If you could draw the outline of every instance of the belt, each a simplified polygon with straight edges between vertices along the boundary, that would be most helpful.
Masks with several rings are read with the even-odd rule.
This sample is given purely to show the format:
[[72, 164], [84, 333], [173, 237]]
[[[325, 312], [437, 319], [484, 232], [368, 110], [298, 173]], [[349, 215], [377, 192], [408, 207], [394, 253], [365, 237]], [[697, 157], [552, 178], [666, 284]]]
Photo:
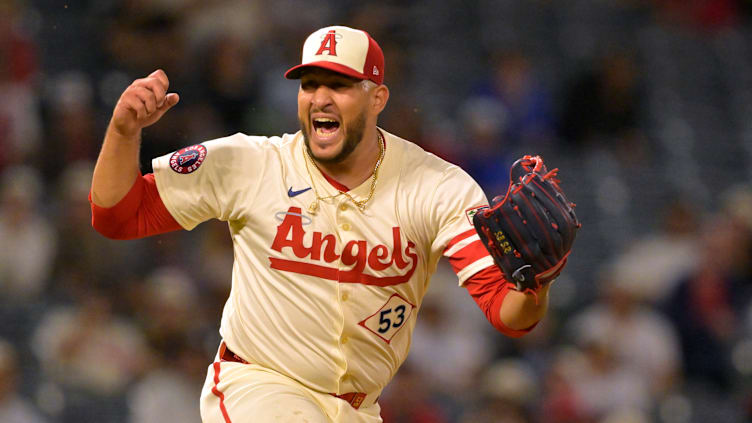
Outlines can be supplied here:
[[222, 342], [220, 346], [219, 352], [220, 360], [225, 361], [236, 362], [244, 364], [251, 364], [243, 359], [233, 352], [226, 346], [225, 342]]
[[[359, 392], [350, 392], [348, 393], [340, 394], [330, 393], [330, 395], [343, 400], [350, 404], [356, 411], [361, 406], [367, 395], [367, 394]], [[250, 364], [249, 362], [240, 357], [227, 347], [223, 341], [220, 346], [219, 353], [220, 360], [225, 361], [242, 363], [243, 364]]]
[[351, 392], [347, 393], [338, 395], [333, 393], [329, 394], [341, 399], [349, 403], [353, 408], [357, 410], [361, 406], [367, 395], [367, 394], [359, 392]]

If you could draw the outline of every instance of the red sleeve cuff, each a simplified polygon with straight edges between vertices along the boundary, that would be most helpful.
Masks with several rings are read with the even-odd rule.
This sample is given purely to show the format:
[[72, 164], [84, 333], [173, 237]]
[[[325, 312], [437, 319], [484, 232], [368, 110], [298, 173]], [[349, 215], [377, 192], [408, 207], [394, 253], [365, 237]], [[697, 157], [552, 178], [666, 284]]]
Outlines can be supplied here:
[[92, 211], [92, 226], [100, 233], [106, 237], [113, 239], [135, 239], [181, 229], [181, 227], [166, 208], [160, 197], [153, 173], [138, 177], [125, 197], [112, 207], [106, 208], [94, 204], [89, 193], [89, 199]]
[[480, 271], [465, 281], [464, 285], [479, 307], [484, 313], [491, 324], [500, 332], [510, 337], [517, 338], [521, 337], [530, 332], [537, 324], [537, 323], [528, 328], [520, 330], [513, 329], [506, 326], [501, 319], [500, 314], [501, 307], [505, 298], [511, 289], [510, 285], [496, 266], [491, 266]]

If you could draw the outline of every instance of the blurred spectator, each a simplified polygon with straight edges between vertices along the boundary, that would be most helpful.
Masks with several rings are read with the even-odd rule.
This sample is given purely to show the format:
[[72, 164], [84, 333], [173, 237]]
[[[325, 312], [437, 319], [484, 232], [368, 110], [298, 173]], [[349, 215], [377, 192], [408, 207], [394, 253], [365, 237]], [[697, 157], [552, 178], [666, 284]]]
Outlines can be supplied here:
[[529, 58], [520, 51], [496, 52], [488, 78], [475, 86], [470, 95], [461, 105], [459, 110], [461, 133], [459, 137], [466, 145], [466, 156], [461, 164], [464, 168], [481, 186], [489, 198], [506, 192], [509, 176], [509, 168], [519, 152], [542, 154], [541, 148], [547, 148], [553, 139], [553, 118], [551, 108], [551, 99], [547, 91], [537, 78]]
[[38, 107], [38, 100], [34, 87], [34, 78], [38, 71], [36, 55], [36, 45], [29, 35], [23, 32], [22, 21], [25, 3], [12, 0], [2, 0], [0, 4], [0, 171], [9, 164], [20, 164], [38, 152], [41, 130], [41, 124]]
[[[429, 299], [424, 301], [421, 307], [421, 325], [416, 326], [413, 336], [413, 345], [408, 359], [411, 363], [414, 372], [437, 390], [451, 396], [465, 393], [467, 389], [476, 384], [476, 376], [490, 358], [489, 344], [486, 334], [453, 323], [451, 312], [438, 302]], [[445, 363], [441, 366], [436, 366], [436, 363]]]
[[47, 114], [48, 124], [45, 131], [46, 145], [45, 154], [41, 155], [38, 159], [47, 179], [52, 180], [58, 177], [67, 164], [82, 161], [91, 161], [95, 159], [98, 153], [104, 128], [99, 128], [96, 121], [97, 115], [94, 109], [94, 90], [88, 77], [81, 72], [73, 71], [58, 76], [50, 82], [47, 105]]
[[250, 127], [252, 116], [251, 105], [259, 103], [257, 81], [257, 75], [253, 68], [253, 53], [250, 45], [244, 39], [227, 34], [222, 34], [207, 42], [204, 47], [205, 53], [201, 63], [201, 77], [200, 84], [204, 91], [202, 97], [206, 100], [212, 111], [217, 113], [222, 124], [222, 129], [213, 136], [218, 138], [221, 134], [239, 132], [254, 133], [255, 129]]
[[0, 422], [7, 423], [42, 423], [47, 420], [38, 412], [31, 402], [20, 396], [18, 391], [19, 379], [19, 362], [15, 348], [4, 340], [0, 339]]
[[199, 248], [203, 256], [196, 273], [198, 275], [202, 290], [217, 292], [217, 296], [221, 298], [221, 302], [217, 304], [220, 311], [225, 301], [230, 285], [232, 274], [233, 250], [232, 241], [228, 231], [228, 227], [226, 223], [217, 221], [209, 221], [201, 228], [204, 232], [202, 234]]
[[25, 166], [15, 166], [6, 169], [0, 176], [0, 238], [2, 242], [0, 249], [0, 290], [3, 300], [16, 305], [35, 299], [49, 280], [56, 247], [56, 234], [54, 226], [43, 214], [44, 185], [40, 175], [35, 169]]
[[30, 84], [38, 69], [35, 42], [31, 39], [29, 34], [25, 33], [21, 21], [23, 17], [25, 4], [16, 0], [3, 0], [0, 4], [0, 65], [2, 81], [10, 81], [22, 84]]
[[384, 423], [449, 423], [448, 413], [436, 398], [433, 398], [430, 389], [431, 385], [424, 382], [421, 375], [416, 373], [409, 364], [405, 363], [392, 381], [382, 394], [379, 400], [381, 407], [381, 415]]
[[639, 114], [642, 106], [641, 102], [642, 94], [638, 79], [640, 75], [632, 52], [611, 50], [599, 58], [594, 65], [577, 75], [567, 83], [562, 100], [562, 108], [560, 112], [559, 132], [564, 139], [575, 145], [590, 147], [602, 145], [620, 153], [618, 157], [627, 162], [643, 159], [645, 152], [645, 138], [639, 129]]
[[594, 345], [601, 345], [610, 353], [614, 366], [628, 370], [633, 375], [642, 379], [642, 384], [650, 388], [649, 394], [652, 399], [659, 399], [673, 388], [681, 369], [681, 357], [677, 333], [669, 321], [662, 315], [648, 307], [643, 301], [643, 295], [618, 274], [611, 274], [609, 269], [602, 271], [599, 283], [602, 293], [601, 298], [595, 303], [573, 317], [568, 326], [568, 332], [585, 350]]
[[488, 97], [473, 97], [465, 101], [460, 110], [461, 126], [461, 141], [465, 142], [466, 154], [462, 161], [463, 168], [473, 177], [483, 189], [489, 199], [497, 195], [505, 193], [509, 182], [509, 169], [513, 161], [512, 150], [515, 146], [511, 145], [512, 140], [505, 137], [506, 127], [509, 118], [507, 109], [502, 103], [495, 99]]
[[625, 409], [616, 410], [606, 415], [600, 422], [603, 423], [649, 423], [652, 421], [649, 413], [636, 409], [627, 408]]
[[187, 337], [197, 334], [198, 329], [205, 323], [201, 318], [199, 296], [194, 281], [189, 274], [176, 267], [161, 267], [152, 271], [146, 278], [145, 282], [137, 294], [135, 309], [137, 317], [144, 334], [150, 345], [159, 351], [171, 351], [172, 345], [180, 346]]
[[749, 303], [752, 284], [749, 273], [750, 253], [752, 249], [752, 233], [749, 227], [723, 213], [717, 213], [709, 218], [702, 226], [698, 267], [693, 273], [682, 279], [666, 302], [666, 311], [679, 333], [684, 359], [684, 371], [689, 378], [721, 390], [730, 389], [735, 382], [735, 372], [731, 362], [731, 349], [740, 329], [744, 307]]
[[[421, 111], [416, 108], [416, 104], [409, 99], [402, 97], [394, 98], [390, 96], [389, 103], [389, 107], [384, 110], [379, 118], [381, 127], [392, 133], [399, 133], [403, 138], [412, 140], [426, 150], [438, 155], [446, 160], [457, 163], [457, 159], [453, 160], [451, 153], [445, 150], [442, 145], [436, 145], [429, 139], [425, 139], [424, 129], [422, 121]], [[389, 83], [390, 90], [393, 90], [391, 83]], [[457, 148], [461, 146], [453, 146]]]
[[737, 24], [740, 20], [739, 14], [741, 2], [734, 0], [659, 0], [655, 2], [656, 11], [660, 18], [668, 22], [674, 22], [694, 27], [705, 30], [719, 30]]
[[475, 394], [481, 399], [477, 405], [462, 415], [458, 421], [462, 423], [493, 423], [497, 422], [512, 423], [533, 423], [533, 417], [532, 409], [536, 406], [535, 402], [538, 394], [538, 389], [536, 377], [532, 370], [521, 361], [516, 359], [503, 359], [491, 365], [484, 373], [479, 385], [480, 391]]
[[113, 315], [111, 300], [102, 294], [91, 290], [80, 301], [80, 305], [65, 307], [58, 307], [48, 312], [42, 319], [33, 336], [33, 349], [40, 362], [45, 373], [49, 378], [66, 388], [83, 391], [94, 397], [109, 397], [122, 395], [130, 382], [143, 371], [148, 359], [145, 341], [140, 331], [129, 321]]
[[185, 38], [180, 36], [179, 29], [181, 21], [178, 10], [162, 6], [156, 2], [131, 1], [112, 3], [108, 24], [104, 26], [107, 32], [101, 39], [103, 46], [116, 67], [138, 75], [147, 75], [158, 67], [162, 68], [172, 77], [178, 78], [190, 69], [181, 69], [186, 56], [185, 51]]
[[584, 356], [580, 351], [570, 347], [563, 347], [557, 351], [543, 377], [540, 405], [540, 421], [548, 423], [588, 423], [593, 420], [587, 416], [584, 404], [579, 392], [574, 389], [575, 375], [583, 366]]
[[136, 272], [132, 263], [143, 261], [141, 248], [134, 248], [134, 243], [118, 243], [104, 238], [91, 228], [91, 213], [88, 197], [94, 165], [91, 161], [69, 162], [58, 179], [56, 195], [56, 214], [55, 225], [59, 230], [59, 246], [54, 268], [55, 282], [50, 290], [61, 299], [77, 298], [95, 287], [105, 289], [110, 288], [120, 290], [119, 286]]
[[494, 52], [488, 79], [480, 83], [473, 91], [470, 97], [482, 97], [494, 100], [501, 104], [505, 112], [496, 116], [504, 122], [502, 135], [512, 143], [519, 144], [529, 147], [539, 147], [547, 144], [553, 140], [554, 130], [551, 95], [535, 74], [535, 69], [528, 56], [518, 50]]
[[198, 400], [205, 375], [205, 370], [208, 357], [199, 349], [177, 339], [171, 338], [172, 345], [163, 345], [164, 349], [158, 353], [159, 358], [153, 363], [150, 371], [130, 389], [128, 396], [129, 416], [129, 423], [159, 423], [168, 422], [201, 423]]
[[[421, 319], [414, 329], [411, 349], [406, 362], [410, 364], [411, 370], [437, 393], [457, 399], [461, 398], [476, 386], [479, 375], [492, 358], [492, 344], [497, 337], [501, 337], [485, 319], [483, 314], [469, 295], [457, 286], [456, 277], [447, 264], [443, 262], [437, 269], [433, 279], [431, 288], [424, 298], [420, 311]], [[440, 367], [435, 363], [443, 363]]]
[[679, 198], [665, 203], [664, 208], [660, 211], [661, 219], [660, 227], [633, 242], [626, 251], [614, 257], [610, 271], [619, 282], [626, 287], [641, 300], [660, 305], [674, 288], [680, 277], [689, 273], [696, 267], [698, 255], [697, 240], [698, 219], [696, 206]]
[[[752, 234], [752, 183], [748, 182], [743, 182], [725, 189], [721, 194], [720, 203], [721, 201], [721, 210], [745, 232]], [[740, 262], [738, 272], [752, 279], [752, 261], [745, 264]], [[748, 251], [747, 254], [752, 258], [752, 251]], [[752, 248], [752, 242], [746, 246]], [[743, 249], [744, 245], [738, 246]]]
[[627, 409], [648, 412], [653, 405], [652, 398], [650, 394], [650, 382], [619, 361], [617, 357], [618, 351], [614, 350], [613, 346], [599, 338], [592, 338], [583, 347], [581, 352], [582, 358], [573, 363], [571, 373], [567, 375], [577, 398], [585, 421], [593, 420], [598, 421], [616, 411]]

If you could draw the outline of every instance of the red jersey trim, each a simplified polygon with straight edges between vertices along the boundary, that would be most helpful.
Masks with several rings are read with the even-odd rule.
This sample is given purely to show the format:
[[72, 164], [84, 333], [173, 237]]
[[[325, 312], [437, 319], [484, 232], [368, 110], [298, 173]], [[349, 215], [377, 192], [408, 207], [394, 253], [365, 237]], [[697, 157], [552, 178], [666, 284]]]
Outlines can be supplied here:
[[458, 250], [453, 256], [448, 257], [449, 262], [453, 269], [457, 274], [465, 268], [480, 259], [488, 255], [487, 251], [479, 239]]
[[224, 396], [223, 392], [218, 389], [220, 371], [221, 367], [221, 362], [214, 362], [213, 365], [214, 372], [214, 376], [213, 381], [214, 381], [214, 385], [211, 390], [212, 393], [219, 398], [219, 404], [220, 410], [224, 419], [225, 423], [232, 423], [224, 403]]
[[331, 177], [322, 171], [321, 172], [321, 173], [327, 181], [331, 185], [336, 189], [343, 192], [348, 192], [349, 188], [335, 180]]
[[444, 250], [444, 253], [452, 248], [455, 244], [476, 234], [476, 233], [475, 229], [470, 229], [458, 235], [451, 240], [450, 241], [447, 245]]

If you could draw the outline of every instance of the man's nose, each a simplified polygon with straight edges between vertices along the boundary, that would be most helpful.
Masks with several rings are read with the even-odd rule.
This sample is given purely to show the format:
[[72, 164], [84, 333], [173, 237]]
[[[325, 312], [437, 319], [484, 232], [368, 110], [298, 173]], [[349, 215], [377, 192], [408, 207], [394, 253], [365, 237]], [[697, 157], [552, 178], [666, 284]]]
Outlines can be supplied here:
[[323, 109], [332, 104], [331, 92], [330, 88], [322, 85], [315, 89], [312, 97], [311, 102], [315, 109], [323, 110]]

